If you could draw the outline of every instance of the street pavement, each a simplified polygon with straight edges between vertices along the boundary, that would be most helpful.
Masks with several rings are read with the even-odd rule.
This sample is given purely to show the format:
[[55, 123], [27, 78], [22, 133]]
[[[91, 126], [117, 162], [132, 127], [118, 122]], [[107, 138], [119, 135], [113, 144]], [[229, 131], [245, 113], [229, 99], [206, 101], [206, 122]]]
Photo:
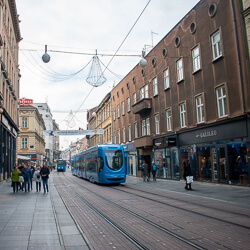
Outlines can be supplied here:
[[72, 250], [83, 249], [89, 249], [81, 234], [64, 204], [59, 195], [53, 183], [53, 173], [52, 173], [49, 180], [49, 193], [43, 193], [43, 188], [40, 192], [36, 192], [34, 182], [32, 191], [26, 193], [21, 191], [14, 193], [11, 186], [11, 182], [5, 182], [0, 185], [0, 250], [16, 249], [20, 250], [24, 249], [28, 250], [33, 249], [51, 249], [55, 250], [60, 249], [68, 249]]
[[[68, 211], [60, 197], [53, 182], [53, 175], [57, 172], [52, 172], [49, 181], [49, 193], [44, 194], [42, 190], [36, 193], [33, 182], [33, 191], [25, 193], [25, 192], [12, 193], [11, 182], [3, 182], [0, 186], [0, 250], [17, 249], [51, 249], [55, 250], [60, 249], [93, 249], [85, 235], [74, 221], [71, 214]], [[172, 193], [181, 193], [188, 196], [195, 196], [201, 199], [211, 200], [215, 200], [230, 204], [246, 207], [250, 207], [250, 191], [249, 187], [245, 187], [228, 185], [194, 182], [192, 185], [193, 191], [184, 190], [185, 181], [162, 180], [143, 182], [142, 178], [127, 176], [127, 184], [146, 187], [157, 190], [161, 190]]]

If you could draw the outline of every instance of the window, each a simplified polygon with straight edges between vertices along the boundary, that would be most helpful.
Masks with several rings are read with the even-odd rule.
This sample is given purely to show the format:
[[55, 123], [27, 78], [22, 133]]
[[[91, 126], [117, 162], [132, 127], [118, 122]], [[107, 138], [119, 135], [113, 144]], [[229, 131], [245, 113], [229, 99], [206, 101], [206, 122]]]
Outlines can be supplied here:
[[204, 121], [204, 102], [203, 95], [199, 95], [201, 96], [196, 97], [196, 106], [197, 122], [198, 124], [201, 123], [205, 122]]
[[180, 113], [180, 124], [181, 128], [187, 127], [186, 126], [186, 112], [185, 103], [183, 103], [179, 105]]
[[120, 105], [118, 103], [117, 108], [117, 118], [120, 118]]
[[168, 89], [170, 87], [169, 82], [169, 69], [167, 69], [163, 72], [164, 78], [164, 89]]
[[146, 134], [146, 120], [142, 120], [142, 136], [145, 136]]
[[228, 114], [227, 108], [227, 104], [226, 93], [225, 86], [223, 86], [221, 87], [216, 90], [217, 104], [218, 112], [218, 116], [219, 118], [226, 117]]
[[155, 117], [155, 133], [158, 134], [160, 133], [159, 128], [159, 114], [156, 114]]
[[114, 144], [116, 144], [116, 133], [114, 131]]
[[114, 107], [113, 112], [113, 119], [115, 122], [116, 118], [116, 111]]
[[125, 104], [123, 100], [122, 105], [122, 115], [125, 115]]
[[28, 128], [28, 118], [26, 117], [22, 117], [22, 128]]
[[149, 135], [150, 135], [150, 120], [148, 117], [146, 120], [146, 134]]
[[120, 144], [121, 143], [120, 130], [118, 130], [118, 144]]
[[126, 141], [125, 132], [125, 126], [123, 129], [123, 143], [127, 142]]
[[177, 82], [181, 81], [182, 79], [183, 81], [183, 66], [182, 59], [180, 59], [176, 62], [177, 72]]
[[195, 72], [199, 70], [200, 68], [200, 57], [199, 46], [196, 46], [192, 51], [192, 56], [193, 68], [193, 72]]
[[23, 149], [27, 149], [28, 147], [28, 138], [22, 138], [21, 144], [22, 142], [21, 148]]
[[138, 138], [138, 134], [137, 121], [134, 125], [134, 138]]
[[134, 92], [133, 95], [133, 104], [137, 103], [136, 102], [136, 92]]
[[131, 125], [129, 125], [128, 128], [128, 140], [131, 141]]
[[171, 125], [171, 109], [167, 109], [166, 112], [166, 121], [167, 125], [166, 123], [167, 127], [167, 131], [171, 131], [172, 130]]
[[222, 56], [221, 40], [220, 35], [220, 31], [218, 31], [214, 34], [213, 34], [211, 38], [212, 46], [213, 60], [215, 60], [220, 57]]
[[147, 83], [144, 87], [145, 93], [145, 98], [149, 98], [148, 88], [148, 84]]
[[144, 99], [144, 88], [143, 86], [140, 90], [140, 100]]
[[153, 80], [153, 94], [155, 97], [158, 93], [157, 83], [157, 79], [156, 76]]
[[127, 112], [130, 112], [130, 98], [128, 96], [127, 101]]

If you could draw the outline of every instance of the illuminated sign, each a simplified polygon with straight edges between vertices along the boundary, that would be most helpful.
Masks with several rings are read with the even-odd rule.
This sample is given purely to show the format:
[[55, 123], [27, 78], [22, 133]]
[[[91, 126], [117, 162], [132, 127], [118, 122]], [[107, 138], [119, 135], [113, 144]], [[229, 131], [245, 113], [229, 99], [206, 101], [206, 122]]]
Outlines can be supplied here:
[[28, 105], [33, 104], [33, 99], [29, 99], [24, 98], [20, 99], [19, 100], [20, 105]]

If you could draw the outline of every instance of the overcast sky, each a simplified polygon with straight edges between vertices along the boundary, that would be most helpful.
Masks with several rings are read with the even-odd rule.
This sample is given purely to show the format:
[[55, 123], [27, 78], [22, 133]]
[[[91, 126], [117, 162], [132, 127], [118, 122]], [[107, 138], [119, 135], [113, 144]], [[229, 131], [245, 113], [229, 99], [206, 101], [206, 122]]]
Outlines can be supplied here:
[[[141, 52], [145, 45], [149, 49], [152, 44], [155, 46], [199, 1], [195, 0], [116, 0], [73, 0], [69, 1], [63, 0], [16, 0], [18, 15], [19, 13], [21, 35], [23, 39], [20, 43], [19, 52], [19, 63], [21, 72], [20, 91], [20, 98], [30, 98], [36, 103], [42, 103], [47, 102], [52, 112], [53, 117], [59, 125], [60, 130], [86, 128], [86, 111], [98, 105], [107, 93], [111, 91], [113, 85], [118, 83], [139, 61]], [[101, 63], [102, 71], [109, 64], [103, 75], [108, 79], [101, 87], [95, 87], [92, 91], [92, 86], [88, 84], [86, 80], [91, 69], [91, 62], [96, 50]], [[71, 143], [82, 137], [60, 137], [61, 149], [65, 149]], [[117, 54], [130, 56], [117, 56], [113, 58], [105, 55], [113, 55], [121, 44], [138, 18], [139, 19]], [[45, 44], [51, 59], [46, 65], [41, 58], [45, 51]], [[72, 121], [69, 113], [72, 109], [73, 112], [79, 110]], [[144, 13], [139, 17], [146, 6]], [[75, 73], [82, 69], [79, 73]]]

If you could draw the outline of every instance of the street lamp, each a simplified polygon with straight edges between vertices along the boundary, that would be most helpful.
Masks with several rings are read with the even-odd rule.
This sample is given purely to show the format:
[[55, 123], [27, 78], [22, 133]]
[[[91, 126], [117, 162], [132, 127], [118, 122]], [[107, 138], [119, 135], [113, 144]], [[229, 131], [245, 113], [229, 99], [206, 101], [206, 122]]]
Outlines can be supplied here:
[[47, 53], [47, 45], [45, 45], [45, 53], [42, 57], [42, 59], [44, 63], [48, 63], [50, 61], [50, 57]]

